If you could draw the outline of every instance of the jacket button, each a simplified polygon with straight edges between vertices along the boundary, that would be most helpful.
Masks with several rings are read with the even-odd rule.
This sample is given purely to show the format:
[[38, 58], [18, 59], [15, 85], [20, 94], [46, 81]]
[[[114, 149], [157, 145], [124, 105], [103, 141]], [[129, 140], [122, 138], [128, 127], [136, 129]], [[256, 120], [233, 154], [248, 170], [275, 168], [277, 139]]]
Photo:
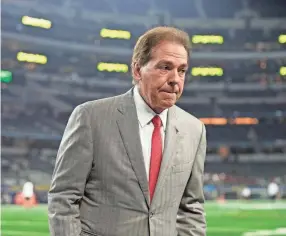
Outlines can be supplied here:
[[151, 213], [150, 211], [149, 216], [151, 219], [154, 215], [154, 213], [152, 212]]

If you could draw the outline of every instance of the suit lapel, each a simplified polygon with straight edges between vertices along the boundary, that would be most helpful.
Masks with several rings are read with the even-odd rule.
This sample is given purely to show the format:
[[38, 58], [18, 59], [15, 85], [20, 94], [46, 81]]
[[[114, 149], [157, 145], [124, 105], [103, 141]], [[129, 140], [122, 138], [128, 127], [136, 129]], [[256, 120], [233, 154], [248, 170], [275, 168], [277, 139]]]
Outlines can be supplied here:
[[174, 106], [169, 109], [168, 116], [165, 139], [163, 156], [160, 169], [159, 176], [157, 182], [153, 199], [151, 204], [156, 201], [156, 195], [159, 195], [159, 191], [161, 191], [165, 178], [171, 167], [172, 163], [172, 158], [175, 153], [176, 153], [179, 141], [181, 137], [180, 135], [177, 118], [175, 112], [175, 108]]
[[120, 133], [122, 139], [129, 158], [137, 178], [141, 189], [145, 198], [146, 202], [149, 207], [150, 204], [149, 189], [148, 185], [147, 174], [145, 168], [140, 136], [139, 131], [139, 126], [138, 121], [135, 104], [133, 99], [133, 95], [132, 91], [130, 91], [122, 97], [122, 101], [118, 107], [117, 123]]

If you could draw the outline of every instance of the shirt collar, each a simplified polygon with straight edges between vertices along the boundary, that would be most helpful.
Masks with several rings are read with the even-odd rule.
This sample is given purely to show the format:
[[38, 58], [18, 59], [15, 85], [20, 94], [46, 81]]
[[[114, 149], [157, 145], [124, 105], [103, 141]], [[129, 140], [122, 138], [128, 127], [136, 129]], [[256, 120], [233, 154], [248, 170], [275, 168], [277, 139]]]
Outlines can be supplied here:
[[166, 109], [159, 114], [156, 113], [149, 107], [141, 96], [140, 94], [137, 86], [135, 86], [134, 89], [134, 101], [136, 106], [137, 114], [140, 126], [143, 127], [148, 124], [149, 124], [155, 115], [159, 115], [160, 119], [161, 118], [164, 130], [166, 129], [166, 128], [168, 109]]

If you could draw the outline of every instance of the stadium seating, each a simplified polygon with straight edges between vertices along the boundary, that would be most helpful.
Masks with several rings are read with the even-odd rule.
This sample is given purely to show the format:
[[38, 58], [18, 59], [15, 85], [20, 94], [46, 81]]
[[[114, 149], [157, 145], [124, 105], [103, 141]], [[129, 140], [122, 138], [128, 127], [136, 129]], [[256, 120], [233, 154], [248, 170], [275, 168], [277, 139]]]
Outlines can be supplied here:
[[[2, 22], [1, 69], [14, 75], [9, 83], [3, 82], [1, 87], [2, 161], [2, 185], [4, 189], [13, 193], [27, 180], [35, 183], [40, 202], [47, 202], [46, 192], [50, 181], [60, 141], [69, 116], [76, 106], [87, 101], [122, 94], [132, 87], [132, 78], [130, 64], [132, 49], [139, 36], [148, 29], [157, 25], [171, 25], [184, 29], [189, 35], [192, 42], [192, 50], [189, 70], [186, 77], [185, 90], [177, 105], [206, 123], [207, 137], [207, 155], [205, 168], [206, 176], [212, 176], [204, 182], [228, 194], [233, 198], [237, 198], [242, 185], [251, 185], [263, 192], [269, 180], [274, 177], [278, 177], [285, 182], [286, 102], [286, 75], [284, 71], [286, 64], [286, 44], [277, 39], [285, 34], [285, 29], [281, 26], [286, 15], [283, 0], [261, 1], [217, 0], [182, 1], [160, 0], [149, 1], [119, 0], [71, 0], [67, 1], [49, 0], [37, 1], [4, 1], [2, 9]], [[41, 18], [51, 22], [51, 27], [47, 29], [24, 23], [22, 17], [27, 15], [37, 20]], [[101, 35], [103, 29], [116, 30], [110, 35]], [[113, 66], [100, 70], [98, 65], [102, 62]], [[23, 60], [19, 60], [19, 52], [30, 54]], [[199, 69], [200, 73], [196, 75], [192, 69]], [[194, 36], [198, 36], [203, 41], [197, 42]], [[127, 33], [127, 38], [122, 37], [121, 32]], [[212, 199], [217, 198], [211, 194], [206, 197]], [[265, 194], [259, 194], [260, 198], [266, 198]]]

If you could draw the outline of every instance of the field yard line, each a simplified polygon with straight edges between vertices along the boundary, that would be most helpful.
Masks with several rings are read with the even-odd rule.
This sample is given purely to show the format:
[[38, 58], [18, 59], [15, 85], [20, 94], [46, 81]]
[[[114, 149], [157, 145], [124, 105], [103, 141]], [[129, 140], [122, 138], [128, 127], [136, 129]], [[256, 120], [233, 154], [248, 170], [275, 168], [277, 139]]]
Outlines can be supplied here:
[[244, 236], [263, 236], [280, 235], [285, 236], [286, 234], [286, 228], [278, 228], [274, 230], [262, 230], [245, 232], [243, 235]]
[[19, 236], [19, 233], [22, 236], [26, 236], [24, 235], [31, 236], [47, 236], [49, 235], [48, 231], [47, 233], [40, 232], [26, 231], [14, 231], [16, 230], [10, 231], [12, 230], [8, 231], [5, 230], [4, 233], [5, 231], [5, 235], [14, 235]]
[[[231, 227], [233, 228], [225, 227], [207, 227], [207, 232], [242, 232], [252, 230], [248, 228], [237, 228]], [[256, 229], [253, 229], [253, 231], [256, 231]]]
[[228, 209], [232, 209], [249, 210], [274, 210], [274, 209], [278, 210], [282, 210], [286, 209], [286, 204], [282, 203], [259, 203], [247, 204], [241, 203], [243, 204], [223, 204], [217, 205], [221, 208]]
[[48, 222], [46, 221], [36, 221], [32, 220], [34, 221], [17, 220], [16, 222], [15, 221], [11, 221], [3, 220], [1, 222], [2, 227], [4, 225], [15, 225], [15, 222], [18, 225], [26, 225], [30, 226], [31, 225], [48, 225]]

